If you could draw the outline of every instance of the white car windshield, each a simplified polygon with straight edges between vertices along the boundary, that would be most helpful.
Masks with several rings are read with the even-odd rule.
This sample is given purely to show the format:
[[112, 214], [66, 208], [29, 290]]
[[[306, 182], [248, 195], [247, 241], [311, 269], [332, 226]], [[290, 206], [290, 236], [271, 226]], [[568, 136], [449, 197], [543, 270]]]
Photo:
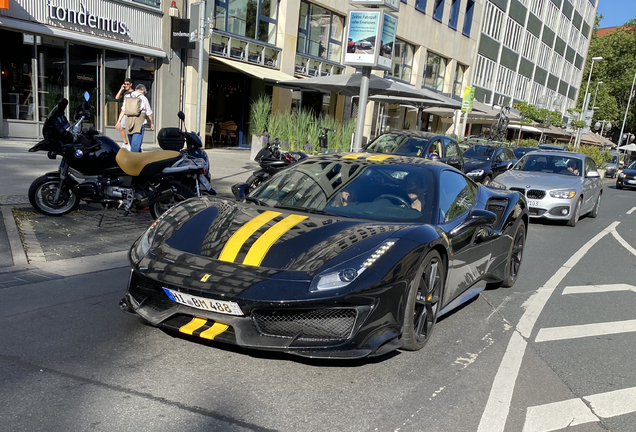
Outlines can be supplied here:
[[582, 160], [576, 157], [560, 155], [533, 154], [528, 153], [518, 162], [513, 169], [518, 171], [535, 172], [554, 174], [578, 176], [582, 176]]

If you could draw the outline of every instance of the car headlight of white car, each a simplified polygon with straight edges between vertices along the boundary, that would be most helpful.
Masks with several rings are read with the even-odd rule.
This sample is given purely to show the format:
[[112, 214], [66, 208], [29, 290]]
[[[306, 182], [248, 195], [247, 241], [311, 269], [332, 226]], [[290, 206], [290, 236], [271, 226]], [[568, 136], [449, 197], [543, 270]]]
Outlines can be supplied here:
[[557, 190], [553, 191], [550, 191], [550, 195], [552, 198], [563, 199], [571, 199], [575, 197], [577, 192], [575, 191], [577, 190]]
[[491, 187], [492, 187], [500, 189], [507, 189], [506, 186], [500, 183], [495, 181], [490, 181], [492, 182], [488, 185]]
[[483, 175], [484, 174], [484, 170], [480, 170], [482, 169], [478, 170], [473, 170], [467, 173], [468, 176], [474, 177], [478, 177]]

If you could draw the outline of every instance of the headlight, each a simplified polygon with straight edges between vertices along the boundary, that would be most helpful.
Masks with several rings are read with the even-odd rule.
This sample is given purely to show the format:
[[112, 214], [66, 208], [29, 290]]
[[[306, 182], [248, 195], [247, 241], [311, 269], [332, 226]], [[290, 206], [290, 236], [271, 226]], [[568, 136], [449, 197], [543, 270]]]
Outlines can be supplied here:
[[623, 178], [625, 176], [623, 172], [622, 171], [619, 175], [619, 178]]
[[554, 191], [551, 191], [550, 194], [551, 197], [559, 199], [571, 199], [575, 197], [577, 192], [575, 191], [577, 190], [558, 190]]
[[313, 292], [331, 290], [344, 287], [348, 285], [352, 282], [369, 267], [370, 267], [398, 241], [394, 239], [391, 239], [386, 241], [378, 248], [357, 268], [349, 268], [328, 273], [317, 277], [311, 284], [310, 291]]
[[472, 177], [473, 176], [478, 177], [483, 175], [484, 174], [484, 170], [473, 170], [469, 172], [468, 171], [467, 175]]
[[495, 181], [491, 181], [491, 184], [490, 182], [489, 186], [500, 189], [506, 189], [506, 186], [502, 184]]
[[153, 222], [153, 223], [146, 231], [142, 236], [139, 241], [134, 251], [135, 257], [137, 261], [141, 260], [146, 255], [150, 248], [152, 244], [157, 231], [157, 229], [160, 218]]

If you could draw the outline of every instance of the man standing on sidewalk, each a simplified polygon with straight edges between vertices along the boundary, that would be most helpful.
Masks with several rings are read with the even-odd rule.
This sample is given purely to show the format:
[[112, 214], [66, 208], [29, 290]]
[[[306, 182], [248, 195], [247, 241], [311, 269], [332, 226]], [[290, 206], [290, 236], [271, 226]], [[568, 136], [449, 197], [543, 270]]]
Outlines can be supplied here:
[[126, 122], [125, 127], [132, 152], [141, 152], [141, 147], [146, 123], [147, 125], [147, 118], [150, 122], [151, 131], [155, 129], [153, 112], [145, 95], [147, 90], [143, 84], [138, 84], [133, 92], [124, 96], [124, 103], [120, 115], [116, 124], [116, 129], [120, 130], [121, 126], [121, 121], [124, 115], [126, 116]]

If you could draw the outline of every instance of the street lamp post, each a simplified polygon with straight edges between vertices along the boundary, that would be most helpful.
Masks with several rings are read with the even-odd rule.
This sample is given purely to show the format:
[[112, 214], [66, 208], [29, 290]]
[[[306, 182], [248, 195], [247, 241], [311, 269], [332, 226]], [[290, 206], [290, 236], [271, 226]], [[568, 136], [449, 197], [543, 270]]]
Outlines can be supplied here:
[[[599, 56], [597, 57], [593, 57], [592, 60], [590, 71], [588, 79], [584, 101], [582, 109], [580, 115], [579, 120], [583, 121], [586, 117], [589, 104], [590, 95], [589, 94], [589, 86], [591, 79], [594, 63], [595, 61], [599, 61], [603, 60], [603, 57]], [[577, 135], [575, 142], [575, 146], [574, 144], [575, 149], [579, 149], [581, 138], [582, 132], [582, 128], [578, 128]]]
[[[623, 138], [623, 134], [625, 126], [626, 120], [630, 105], [632, 96], [634, 90], [634, 86], [636, 83], [636, 74], [635, 72], [634, 78], [630, 92], [630, 94], [628, 100], [627, 108], [626, 109], [624, 118], [619, 137], [619, 150], [622, 143]], [[626, 142], [627, 145], [630, 142]], [[620, 149], [619, 152], [620, 154]]]
[[603, 84], [603, 81], [599, 81], [596, 86], [595, 95], [593, 100], [592, 109], [594, 110], [596, 105], [595, 104], [597, 96], [598, 89], [600, 84]]

